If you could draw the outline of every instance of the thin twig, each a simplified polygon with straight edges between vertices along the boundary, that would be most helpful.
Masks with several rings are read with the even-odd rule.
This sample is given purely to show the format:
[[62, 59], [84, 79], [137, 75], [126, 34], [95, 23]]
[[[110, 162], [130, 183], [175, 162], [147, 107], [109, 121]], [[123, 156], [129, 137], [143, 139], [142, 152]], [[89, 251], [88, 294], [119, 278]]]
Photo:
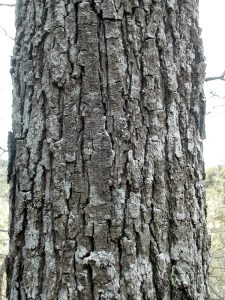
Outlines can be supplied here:
[[224, 247], [220, 247], [222, 248], [217, 249], [214, 251], [212, 251], [212, 255], [213, 255], [218, 252], [224, 250]]
[[219, 101], [221, 99], [225, 99], [225, 96], [221, 96], [214, 92], [215, 91], [210, 91], [209, 93], [211, 94], [210, 98], [207, 98], [207, 100], [211, 99], [212, 98], [219, 98]]
[[5, 28], [0, 25], [0, 27], [7, 37], [14, 41], [14, 38], [10, 36], [6, 30], [5, 29]]
[[212, 107], [212, 110], [210, 111], [206, 113], [206, 116], [212, 113], [213, 112], [211, 111], [216, 109], [220, 107], [224, 107], [225, 105], [225, 104], [221, 104], [223, 105], [219, 105]]
[[224, 299], [222, 295], [222, 298], [221, 295], [218, 294], [218, 293], [210, 283], [209, 286], [213, 293], [217, 296], [219, 300], [223, 300]]
[[5, 149], [1, 147], [0, 146], [0, 151], [2, 151], [2, 154], [1, 152], [0, 157], [5, 153], [7, 153], [9, 151]]

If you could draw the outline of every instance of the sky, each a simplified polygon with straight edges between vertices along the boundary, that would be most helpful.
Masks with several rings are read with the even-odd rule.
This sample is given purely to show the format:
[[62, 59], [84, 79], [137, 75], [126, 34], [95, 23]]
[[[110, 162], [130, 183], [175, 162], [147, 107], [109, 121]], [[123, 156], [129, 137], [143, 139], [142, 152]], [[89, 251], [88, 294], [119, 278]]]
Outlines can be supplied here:
[[[200, 25], [202, 29], [202, 35], [207, 65], [207, 76], [218, 76], [222, 74], [225, 69], [225, 37], [224, 39], [225, 21], [224, 15], [225, 9], [225, 0], [201, 0], [199, 9], [200, 17]], [[220, 164], [225, 164], [225, 138], [224, 134], [225, 128], [225, 97], [225, 81], [217, 81], [219, 80], [205, 83], [205, 92], [207, 108], [206, 123], [206, 139], [204, 142], [204, 155], [206, 166], [207, 167]], [[221, 97], [212, 97], [211, 91]]]
[[[12, 55], [12, 51], [14, 42], [7, 36], [2, 28], [4, 28], [10, 36], [14, 37], [15, 33], [14, 22], [14, 8], [10, 7], [6, 7], [0, 6], [0, 41], [1, 45], [0, 50], [0, 146], [5, 149], [7, 146], [7, 139], [8, 133], [11, 129], [11, 106], [12, 96], [11, 77], [9, 73], [10, 67], [10, 56]], [[8, 4], [14, 3], [13, 1], [1, 1]], [[8, 158], [5, 154], [2, 158]]]
[[[225, 40], [224, 36], [225, 24], [224, 11], [225, 13], [225, 0], [214, 0], [212, 5], [212, 0], [200, 0], [199, 12], [200, 14], [200, 25], [202, 29], [202, 34], [207, 64], [207, 76], [217, 76], [222, 74], [225, 69]], [[206, 139], [204, 142], [204, 154], [206, 167], [208, 167], [220, 164], [225, 164], [225, 139], [223, 135], [225, 128], [225, 81], [213, 81], [205, 84], [205, 91], [207, 107], [206, 124]], [[14, 24], [14, 8], [0, 6], [0, 40], [1, 44], [0, 53], [0, 99], [1, 103], [0, 110], [0, 147], [7, 148], [7, 134], [11, 127], [11, 102], [12, 96], [11, 78], [9, 73], [10, 65], [10, 56], [12, 55], [13, 41], [7, 36], [2, 28], [6, 30], [9, 35], [13, 37], [15, 33]], [[4, 3], [11, 4], [15, 1], [5, 0]], [[0, 158], [7, 158], [5, 155]], [[217, 96], [212, 97], [213, 94]]]

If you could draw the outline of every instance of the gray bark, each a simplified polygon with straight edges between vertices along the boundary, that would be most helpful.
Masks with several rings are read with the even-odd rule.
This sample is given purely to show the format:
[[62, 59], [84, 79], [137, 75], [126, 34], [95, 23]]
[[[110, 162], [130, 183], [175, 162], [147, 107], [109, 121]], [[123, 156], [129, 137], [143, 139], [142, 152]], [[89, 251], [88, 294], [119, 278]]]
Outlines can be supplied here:
[[11, 70], [14, 84], [13, 101], [13, 132], [10, 171], [11, 192], [10, 201], [10, 251], [7, 262], [8, 284], [8, 300], [27, 299], [57, 300], [76, 299], [81, 300], [114, 299], [127, 300], [208, 299], [207, 277], [208, 263], [208, 238], [205, 219], [206, 208], [202, 182], [204, 175], [204, 167], [202, 157], [202, 140], [204, 136], [204, 120], [205, 106], [203, 88], [205, 66], [198, 26], [198, 1], [152, 0], [73, 0], [25, 1], [17, 0], [16, 21], [17, 34]]

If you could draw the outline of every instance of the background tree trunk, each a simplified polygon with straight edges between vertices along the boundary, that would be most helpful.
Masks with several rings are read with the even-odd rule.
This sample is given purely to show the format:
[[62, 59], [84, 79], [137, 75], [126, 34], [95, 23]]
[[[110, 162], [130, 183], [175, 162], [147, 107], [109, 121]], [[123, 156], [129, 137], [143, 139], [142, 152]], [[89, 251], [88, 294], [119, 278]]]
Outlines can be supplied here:
[[10, 251], [7, 262], [8, 284], [8, 299], [13, 300], [21, 299], [64, 300], [69, 299], [88, 300], [113, 299], [128, 300], [207, 299], [207, 272], [208, 240], [205, 221], [205, 202], [202, 184], [204, 173], [201, 141], [204, 136], [204, 119], [205, 105], [202, 87], [204, 80], [204, 60], [198, 25], [198, 1], [182, 0], [153, 1], [149, 0], [66, 0], [43, 1], [17, 1], [16, 14], [17, 33], [11, 72], [14, 84], [13, 103], [13, 132], [10, 136], [11, 154], [9, 176], [11, 184], [10, 209]]

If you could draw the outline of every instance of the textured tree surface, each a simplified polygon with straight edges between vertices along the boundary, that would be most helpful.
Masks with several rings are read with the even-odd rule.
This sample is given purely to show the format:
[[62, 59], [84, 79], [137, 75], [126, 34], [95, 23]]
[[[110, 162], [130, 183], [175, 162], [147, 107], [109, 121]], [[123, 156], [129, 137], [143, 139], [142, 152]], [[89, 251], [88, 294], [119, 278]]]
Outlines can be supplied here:
[[202, 158], [202, 139], [204, 135], [204, 116], [205, 106], [202, 88], [205, 67], [198, 25], [198, 0], [80, 0], [53, 0], [38, 1], [17, 0], [16, 21], [17, 33], [11, 72], [14, 84], [13, 101], [13, 132], [10, 136], [11, 157], [9, 167], [9, 178], [11, 183], [10, 250], [7, 262], [8, 284], [8, 299], [63, 300], [105, 300], [114, 299], [127, 300], [208, 299], [207, 278], [208, 242], [205, 220], [205, 203], [202, 181], [204, 174]]

